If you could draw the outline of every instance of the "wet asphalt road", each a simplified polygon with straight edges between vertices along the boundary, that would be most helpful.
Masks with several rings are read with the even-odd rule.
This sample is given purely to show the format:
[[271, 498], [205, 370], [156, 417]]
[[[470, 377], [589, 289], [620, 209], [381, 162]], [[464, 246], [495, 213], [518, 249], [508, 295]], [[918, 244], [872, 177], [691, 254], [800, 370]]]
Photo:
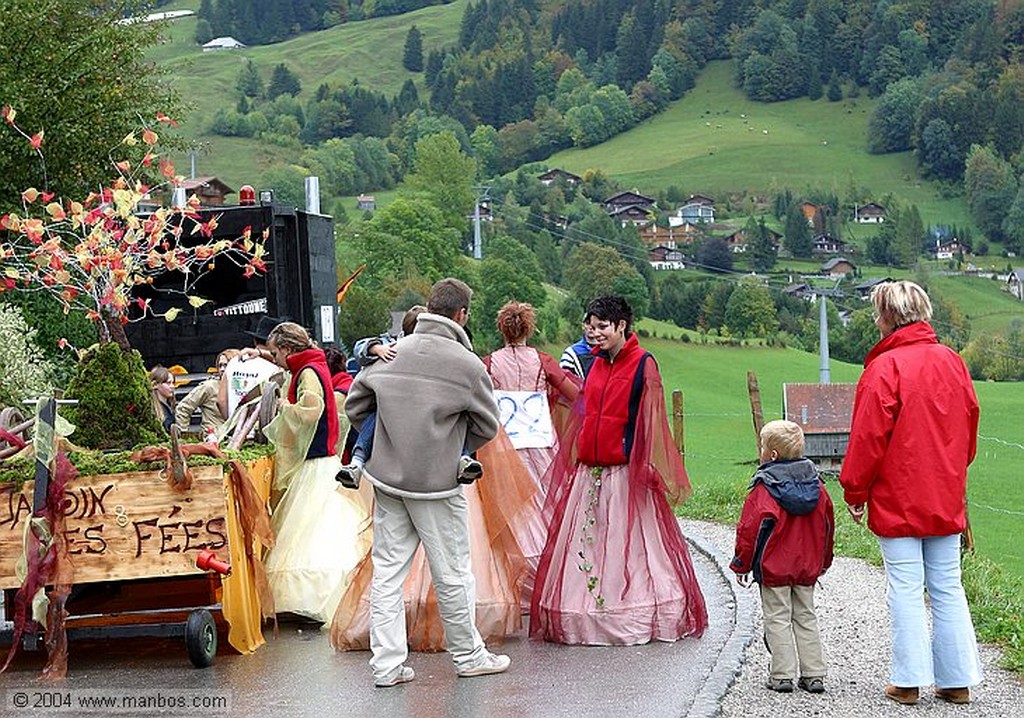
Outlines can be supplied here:
[[719, 700], [734, 677], [743, 648], [750, 639], [751, 608], [749, 595], [733, 593], [734, 584], [722, 573], [724, 557], [696, 536], [690, 552], [708, 605], [710, 625], [702, 638], [632, 647], [573, 647], [528, 640], [524, 634], [488, 648], [511, 655], [512, 667], [503, 675], [458, 679], [448, 654], [412, 654], [408, 662], [418, 674], [414, 682], [388, 689], [373, 688], [367, 652], [337, 653], [328, 645], [327, 634], [307, 625], [281, 622], [277, 636], [268, 631], [266, 645], [250, 656], [237, 655], [221, 640], [221, 649], [211, 667], [197, 670], [188, 661], [182, 641], [127, 638], [71, 642], [68, 677], [62, 682], [42, 683], [37, 679], [44, 659], [40, 653], [22, 654], [0, 679], [0, 716], [113, 715], [110, 711], [26, 707], [20, 710], [13, 707], [15, 692], [70, 691], [73, 696], [162, 690], [174, 695], [226, 698], [227, 708], [201, 711], [131, 711], [116, 715], [280, 716], [373, 718], [511, 716], [525, 718], [641, 716], [648, 718], [715, 715]]

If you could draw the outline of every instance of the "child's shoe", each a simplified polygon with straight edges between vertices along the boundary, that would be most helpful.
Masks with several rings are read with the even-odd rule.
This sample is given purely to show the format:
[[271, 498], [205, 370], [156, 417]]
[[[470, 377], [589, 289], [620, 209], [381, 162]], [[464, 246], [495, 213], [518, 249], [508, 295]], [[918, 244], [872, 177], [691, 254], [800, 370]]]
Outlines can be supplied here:
[[363, 465], [359, 462], [353, 461], [348, 464], [342, 466], [335, 478], [344, 487], [350, 489], [358, 489], [360, 481]]
[[457, 479], [458, 483], [465, 484], [470, 484], [483, 476], [483, 468], [480, 462], [468, 455], [464, 455], [460, 457]]

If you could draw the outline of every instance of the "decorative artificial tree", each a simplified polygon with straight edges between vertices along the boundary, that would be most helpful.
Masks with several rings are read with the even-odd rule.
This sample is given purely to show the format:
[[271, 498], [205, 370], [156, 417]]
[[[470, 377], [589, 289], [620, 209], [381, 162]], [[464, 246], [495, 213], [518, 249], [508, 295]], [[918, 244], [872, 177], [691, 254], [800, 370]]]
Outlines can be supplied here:
[[[221, 261], [233, 262], [246, 277], [265, 271], [263, 237], [253, 238], [249, 227], [238, 238], [213, 240], [217, 217], [202, 221], [196, 195], [189, 197], [183, 207], [159, 208], [151, 212], [140, 212], [140, 203], [153, 189], [151, 179], [176, 187], [182, 183], [171, 162], [155, 152], [159, 137], [153, 127], [160, 123], [177, 126], [171, 118], [158, 113], [155, 123], [143, 123], [140, 130], [129, 133], [110, 155], [117, 175], [109, 185], [77, 202], [31, 187], [21, 194], [22, 212], [0, 215], [0, 291], [47, 291], [58, 299], [66, 312], [82, 312], [97, 325], [100, 346], [81, 352], [78, 370], [68, 387], [67, 396], [80, 402], [68, 416], [79, 427], [74, 441], [89, 448], [124, 448], [155, 439], [161, 429], [153, 412], [149, 381], [140, 355], [130, 347], [123, 325], [150, 316], [160, 316], [171, 322], [183, 309], [177, 305], [159, 314], [134, 290], [172, 272], [176, 284], [162, 289], [181, 295], [182, 305], [198, 308], [207, 302], [193, 292], [197, 282]], [[16, 111], [7, 105], [0, 113], [7, 126], [26, 140], [45, 170], [42, 130], [30, 136], [15, 123]], [[198, 237], [185, 241], [186, 226]], [[115, 152], [126, 156], [117, 160]]]

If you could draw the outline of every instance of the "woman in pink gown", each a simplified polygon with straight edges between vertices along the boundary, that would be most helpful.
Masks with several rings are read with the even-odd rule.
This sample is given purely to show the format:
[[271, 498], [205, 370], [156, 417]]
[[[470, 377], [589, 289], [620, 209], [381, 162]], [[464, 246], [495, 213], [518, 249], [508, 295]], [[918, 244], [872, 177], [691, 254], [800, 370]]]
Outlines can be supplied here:
[[525, 512], [513, 526], [529, 568], [522, 589], [522, 604], [524, 611], [529, 609], [537, 565], [547, 537], [547, 526], [542, 514], [547, 492], [542, 480], [558, 451], [559, 441], [558, 430], [564, 426], [580, 390], [580, 380], [560, 367], [554, 358], [526, 344], [536, 330], [535, 311], [531, 304], [509, 301], [499, 311], [495, 322], [505, 341], [504, 347], [485, 357], [484, 362], [494, 387], [504, 427], [519, 457], [536, 486], [532, 510]]
[[663, 386], [654, 358], [642, 349], [630, 328], [633, 312], [622, 297], [606, 296], [591, 301], [586, 316], [598, 339], [599, 351], [586, 380], [574, 440], [566, 440], [552, 465], [546, 511], [550, 518], [548, 538], [538, 566], [530, 613], [530, 636], [559, 643], [595, 645], [633, 645], [701, 635], [707, 625], [706, 606], [694, 573], [687, 546], [669, 501], [682, 502], [691, 494], [688, 478], [668, 427]]

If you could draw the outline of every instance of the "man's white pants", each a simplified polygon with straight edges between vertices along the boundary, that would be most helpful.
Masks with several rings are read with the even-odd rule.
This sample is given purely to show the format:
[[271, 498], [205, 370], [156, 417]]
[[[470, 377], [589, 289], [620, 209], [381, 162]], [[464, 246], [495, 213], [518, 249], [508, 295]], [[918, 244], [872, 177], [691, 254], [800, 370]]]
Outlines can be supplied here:
[[480, 661], [486, 649], [483, 641], [475, 626], [475, 582], [471, 568], [467, 501], [462, 493], [445, 499], [422, 500], [396, 497], [375, 488], [374, 532], [372, 550], [373, 572], [370, 597], [371, 614], [370, 645], [372, 653], [370, 664], [376, 679], [382, 679], [403, 664], [408, 656], [408, 649], [403, 588], [415, 551], [422, 542], [432, 577], [447, 645], [457, 668]]
[[[982, 679], [982, 670], [973, 625], [961, 580], [960, 537], [956, 535], [922, 538], [879, 538], [886, 571], [888, 603], [892, 622], [893, 655], [890, 682], [899, 687], [919, 687], [934, 684], [939, 688], [959, 688], [977, 685]], [[933, 636], [929, 634], [924, 594], [926, 586], [931, 607]]]

